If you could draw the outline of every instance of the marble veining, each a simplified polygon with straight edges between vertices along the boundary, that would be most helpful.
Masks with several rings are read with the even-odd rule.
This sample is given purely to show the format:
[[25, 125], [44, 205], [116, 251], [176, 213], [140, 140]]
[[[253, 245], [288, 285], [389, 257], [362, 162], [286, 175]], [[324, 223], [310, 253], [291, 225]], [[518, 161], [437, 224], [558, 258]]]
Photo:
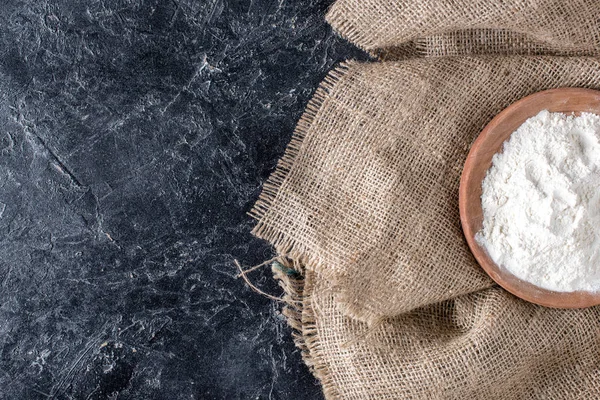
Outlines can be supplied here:
[[[321, 399], [318, 385], [302, 362], [277, 305], [249, 290], [235, 275], [234, 257], [252, 265], [273, 256], [269, 247], [249, 234], [254, 222], [246, 215], [285, 147], [307, 101], [328, 70], [339, 61], [350, 58], [367, 60], [365, 55], [333, 34], [323, 19], [329, 0], [90, 0], [2, 0], [0, 10], [0, 399]], [[276, 295], [281, 292], [266, 269], [252, 273], [257, 286]]]

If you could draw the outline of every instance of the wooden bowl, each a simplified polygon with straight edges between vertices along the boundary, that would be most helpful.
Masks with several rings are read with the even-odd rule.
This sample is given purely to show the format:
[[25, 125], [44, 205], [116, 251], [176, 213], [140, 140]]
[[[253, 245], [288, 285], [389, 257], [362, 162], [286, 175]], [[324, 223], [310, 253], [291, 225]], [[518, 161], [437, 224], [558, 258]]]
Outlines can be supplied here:
[[557, 292], [541, 288], [520, 279], [494, 263], [486, 251], [475, 239], [475, 234], [482, 229], [483, 216], [481, 202], [482, 182], [492, 162], [492, 158], [495, 153], [502, 151], [503, 144], [517, 128], [529, 118], [544, 110], [552, 112], [574, 113], [589, 112], [600, 115], [600, 91], [578, 88], [561, 88], [535, 93], [514, 103], [497, 115], [483, 130], [474, 143], [468, 155], [461, 178], [459, 193], [459, 205], [461, 222], [466, 239], [471, 250], [480, 265], [493, 280], [509, 292], [527, 301], [548, 307], [561, 308], [582, 308], [600, 304], [600, 292]]

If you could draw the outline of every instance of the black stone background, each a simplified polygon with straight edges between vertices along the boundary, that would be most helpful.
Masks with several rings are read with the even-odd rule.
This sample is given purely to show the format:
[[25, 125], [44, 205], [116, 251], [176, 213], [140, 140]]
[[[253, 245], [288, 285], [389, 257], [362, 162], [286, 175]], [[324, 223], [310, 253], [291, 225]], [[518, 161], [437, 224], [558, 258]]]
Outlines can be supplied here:
[[[1, 0], [0, 13], [0, 399], [322, 399], [320, 388], [303, 364], [277, 305], [251, 291], [235, 277], [234, 257], [251, 266], [273, 256], [270, 247], [248, 234], [255, 223], [246, 215], [289, 140], [304, 107], [326, 72], [342, 59], [367, 57], [333, 34], [323, 19], [330, 0], [84, 0]], [[266, 268], [251, 275], [258, 286], [276, 295], [281, 293]]]

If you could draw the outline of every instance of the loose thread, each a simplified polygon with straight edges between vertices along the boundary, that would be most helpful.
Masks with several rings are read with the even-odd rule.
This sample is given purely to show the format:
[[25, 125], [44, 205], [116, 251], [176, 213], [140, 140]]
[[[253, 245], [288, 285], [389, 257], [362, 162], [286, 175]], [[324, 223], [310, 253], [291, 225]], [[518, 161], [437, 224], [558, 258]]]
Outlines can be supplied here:
[[[254, 271], [270, 263], [277, 261], [280, 257], [281, 256], [277, 256], [272, 258], [246, 270], [242, 270], [242, 272], [235, 277], [237, 278], [242, 277], [242, 276]], [[240, 263], [236, 260], [235, 259], [236, 265]], [[241, 266], [238, 265], [238, 267], [241, 271]]]
[[301, 302], [290, 299], [286, 299], [268, 294], [257, 287], [248, 279], [247, 274], [279, 258], [280, 257], [276, 257], [272, 259], [262, 263], [247, 270], [244, 270], [238, 260], [234, 258], [234, 262], [240, 272], [236, 277], [237, 278], [241, 277], [244, 281], [252, 290], [265, 297], [278, 302], [282, 302], [288, 304], [293, 303], [297, 304], [301, 304]]
[[385, 318], [379, 318], [374, 321], [372, 325], [365, 331], [357, 335], [345, 342], [340, 345], [341, 348], [345, 350], [349, 349], [353, 345], [364, 339], [366, 339], [370, 336], [379, 328], [380, 328], [385, 321]]

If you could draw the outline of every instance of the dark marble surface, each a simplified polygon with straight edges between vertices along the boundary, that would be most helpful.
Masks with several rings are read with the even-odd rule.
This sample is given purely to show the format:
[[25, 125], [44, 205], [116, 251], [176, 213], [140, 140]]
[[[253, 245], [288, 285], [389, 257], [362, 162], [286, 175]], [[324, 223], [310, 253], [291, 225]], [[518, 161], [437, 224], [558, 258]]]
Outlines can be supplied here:
[[[233, 0], [2, 0], [0, 10], [0, 399], [321, 399], [320, 388], [301, 361], [277, 305], [251, 291], [235, 276], [234, 257], [252, 265], [272, 256], [270, 247], [248, 234], [254, 223], [246, 214], [289, 139], [304, 106], [327, 71], [340, 59], [367, 57], [334, 35], [323, 19], [329, 0]], [[281, 294], [266, 268], [251, 275], [264, 291]]]

